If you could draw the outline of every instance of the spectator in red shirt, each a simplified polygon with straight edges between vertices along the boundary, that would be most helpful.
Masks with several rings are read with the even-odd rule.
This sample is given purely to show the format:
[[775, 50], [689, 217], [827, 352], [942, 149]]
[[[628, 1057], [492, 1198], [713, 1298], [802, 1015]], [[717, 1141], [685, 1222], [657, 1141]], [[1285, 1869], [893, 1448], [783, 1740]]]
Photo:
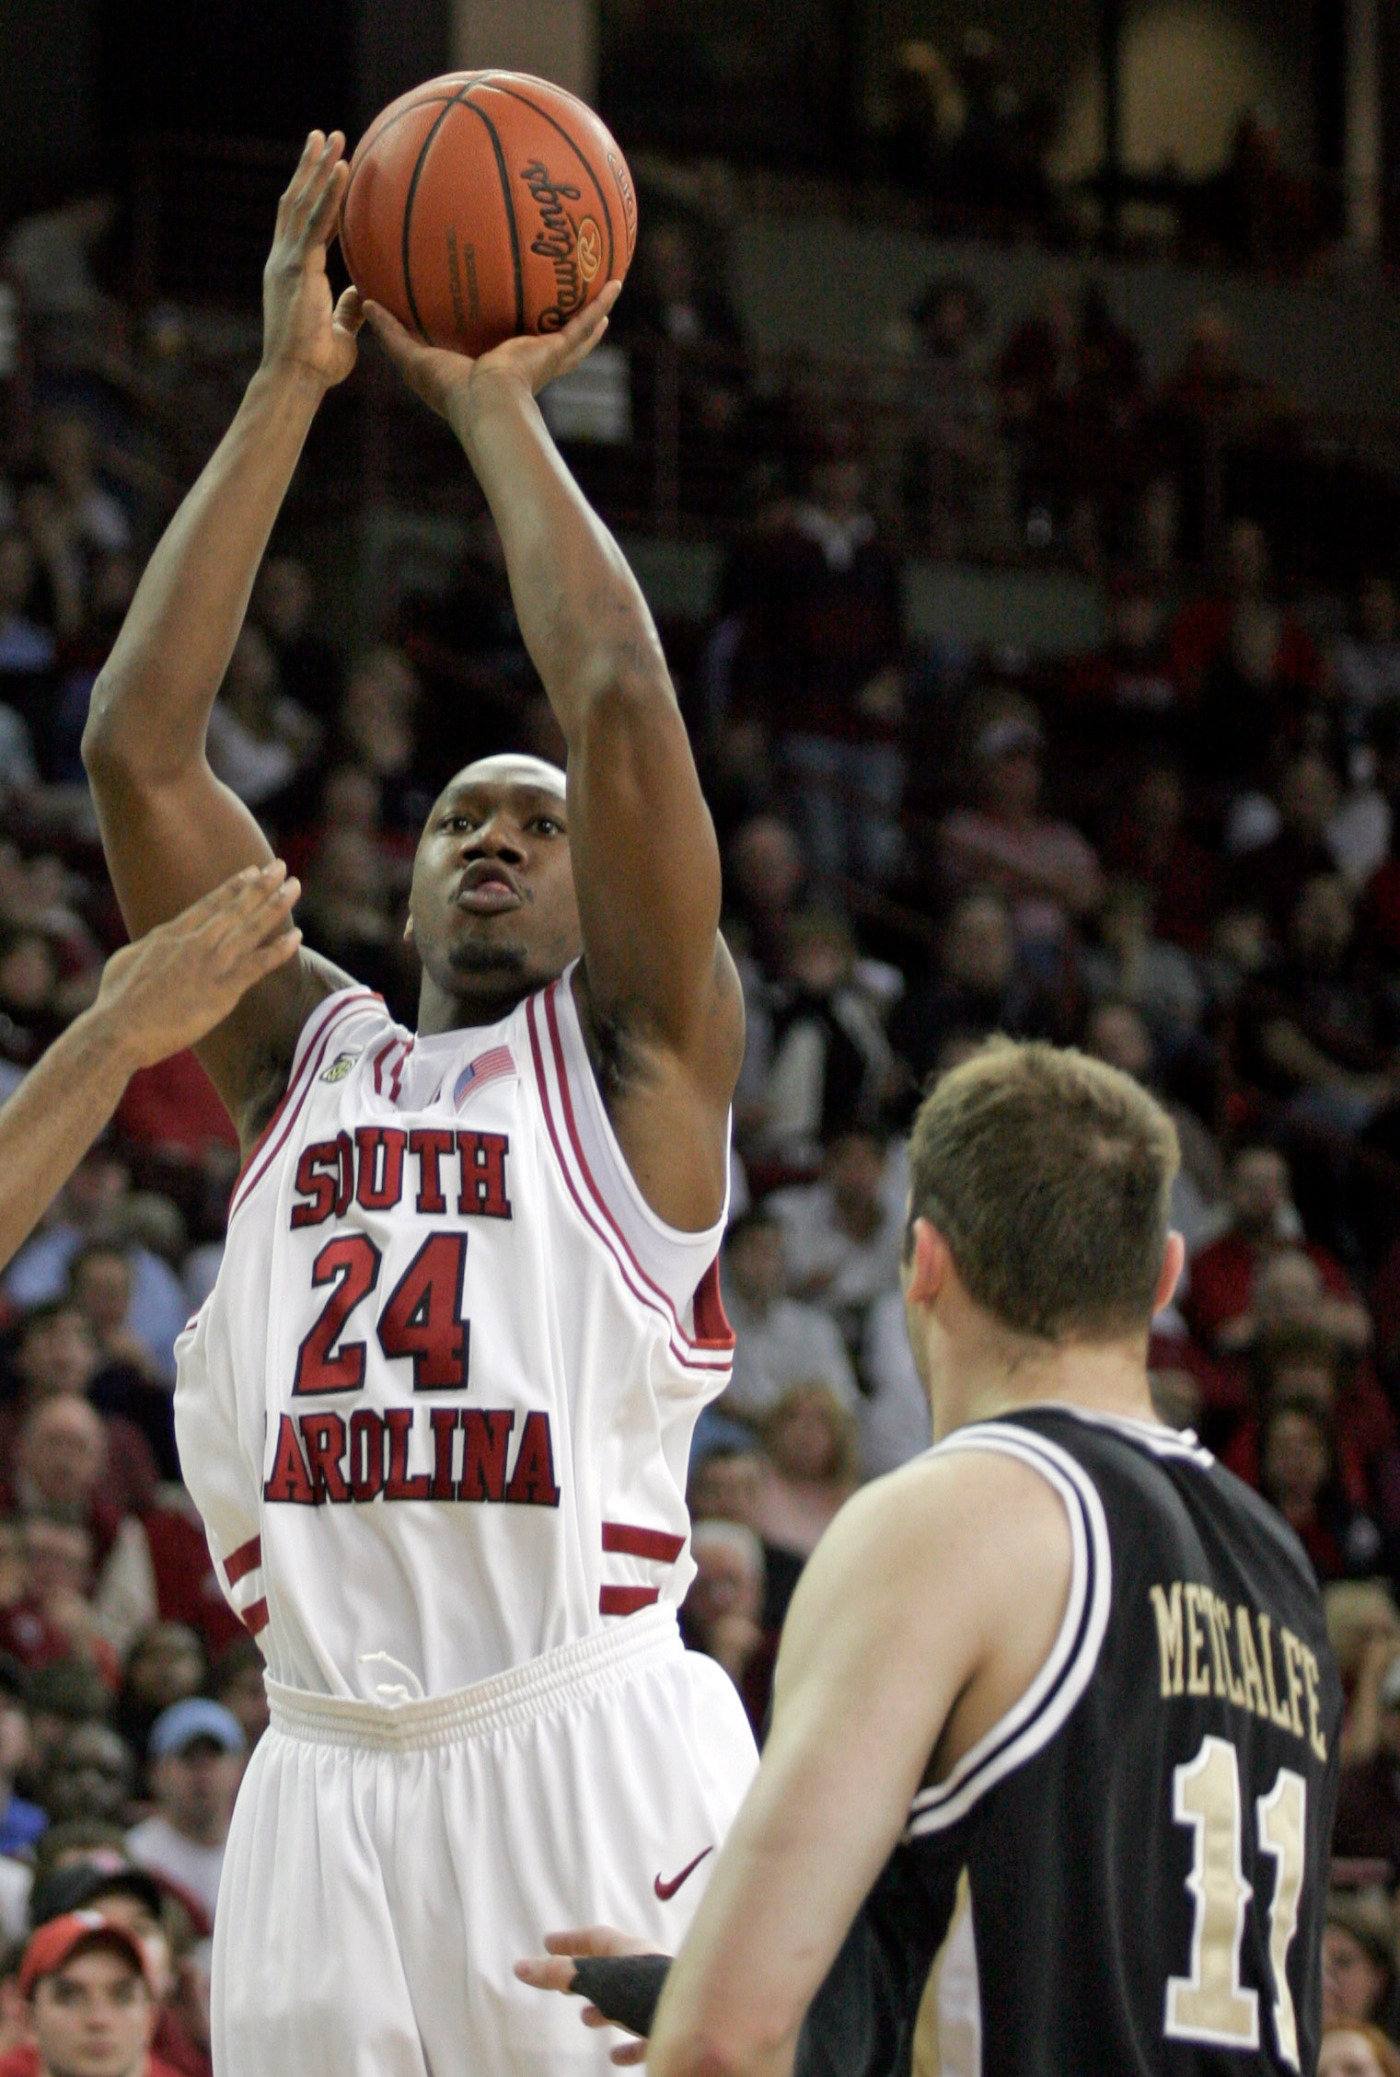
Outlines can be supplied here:
[[1300, 1325], [1269, 1330], [1255, 1350], [1253, 1408], [1239, 1423], [1220, 1456], [1227, 1466], [1248, 1483], [1259, 1484], [1262, 1410], [1278, 1400], [1304, 1400], [1317, 1406], [1333, 1425], [1338, 1484], [1351, 1510], [1374, 1519], [1381, 1530], [1393, 1534], [1400, 1526], [1400, 1442], [1395, 1417], [1368, 1364], [1357, 1365], [1345, 1357], [1332, 1336], [1319, 1326]]
[[1343, 1267], [1326, 1249], [1306, 1241], [1291, 1196], [1291, 1181], [1286, 1160], [1273, 1148], [1252, 1145], [1237, 1153], [1229, 1169], [1228, 1186], [1232, 1218], [1229, 1230], [1191, 1259], [1184, 1309], [1194, 1334], [1207, 1347], [1235, 1355], [1251, 1343], [1258, 1328], [1253, 1311], [1256, 1280], [1262, 1267], [1281, 1251], [1301, 1252], [1315, 1265], [1326, 1298], [1334, 1302], [1326, 1319], [1344, 1345], [1363, 1349], [1370, 1338], [1369, 1322]]
[[[1276, 1399], [1265, 1416], [1261, 1440], [1260, 1491], [1279, 1511], [1301, 1541], [1320, 1583], [1343, 1578], [1354, 1568], [1351, 1554], [1353, 1519], [1337, 1487], [1333, 1436], [1329, 1421], [1313, 1401], [1299, 1398]], [[1368, 1554], [1375, 1558], [1374, 1526]]]

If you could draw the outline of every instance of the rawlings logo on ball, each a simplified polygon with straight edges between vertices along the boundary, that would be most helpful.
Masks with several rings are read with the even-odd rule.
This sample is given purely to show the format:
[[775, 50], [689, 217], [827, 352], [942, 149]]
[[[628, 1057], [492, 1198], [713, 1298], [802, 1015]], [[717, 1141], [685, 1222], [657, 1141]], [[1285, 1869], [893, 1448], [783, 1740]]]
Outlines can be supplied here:
[[[553, 180], [543, 162], [535, 159], [522, 170], [521, 176], [539, 210], [541, 229], [530, 243], [530, 252], [549, 261], [554, 269], [556, 302], [539, 313], [537, 328], [542, 334], [560, 330], [584, 300], [584, 281], [590, 277], [584, 268], [579, 248], [579, 235], [564, 202], [581, 199], [581, 191], [577, 187]], [[601, 250], [592, 270], [595, 274], [601, 261]]]
[[585, 217], [579, 225], [577, 236], [577, 256], [579, 269], [585, 282], [591, 282], [596, 276], [603, 262], [602, 234], [596, 222], [590, 217]]

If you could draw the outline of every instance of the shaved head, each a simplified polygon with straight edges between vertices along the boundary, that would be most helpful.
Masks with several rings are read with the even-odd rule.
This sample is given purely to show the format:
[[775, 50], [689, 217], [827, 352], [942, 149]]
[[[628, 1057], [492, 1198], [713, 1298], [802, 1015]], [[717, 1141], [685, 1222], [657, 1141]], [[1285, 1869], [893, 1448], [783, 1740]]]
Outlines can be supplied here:
[[480, 759], [460, 771], [451, 783], [451, 789], [487, 784], [494, 785], [528, 787], [555, 794], [562, 799], [566, 797], [566, 774], [559, 767], [547, 761], [525, 753], [507, 752]]

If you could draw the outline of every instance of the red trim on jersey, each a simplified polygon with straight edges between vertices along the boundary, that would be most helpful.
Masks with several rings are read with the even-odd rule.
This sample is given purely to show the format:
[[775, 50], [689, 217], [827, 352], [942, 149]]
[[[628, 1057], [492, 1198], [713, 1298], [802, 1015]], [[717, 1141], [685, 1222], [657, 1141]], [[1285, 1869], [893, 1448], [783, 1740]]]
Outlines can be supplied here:
[[604, 1552], [627, 1555], [669, 1564], [674, 1563], [683, 1549], [685, 1540], [683, 1536], [641, 1526], [605, 1521], [602, 1525], [602, 1548]]
[[[387, 1092], [388, 1101], [393, 1105], [397, 1105], [401, 1089], [404, 1068], [413, 1049], [414, 1041], [391, 1038], [375, 1055], [373, 1065], [375, 1094], [384, 1095], [383, 1077], [386, 1072], [391, 1076], [391, 1085]], [[385, 1063], [397, 1048], [398, 1056], [391, 1068], [386, 1070]]]
[[612, 1255], [632, 1296], [659, 1316], [670, 1332], [670, 1353], [681, 1367], [719, 1376], [726, 1367], [711, 1361], [697, 1361], [687, 1356], [677, 1344], [678, 1329], [673, 1326], [674, 1308], [668, 1311], [636, 1283], [629, 1273], [627, 1262], [588, 1208], [575, 1182], [556, 1128], [535, 1016], [535, 997], [526, 1001], [527, 1021], [538, 1089], [547, 1129], [566, 1186], [585, 1223]]
[[402, 1050], [394, 1066], [392, 1088], [390, 1094], [390, 1101], [397, 1106], [400, 1095], [404, 1070], [414, 1047], [414, 1041], [410, 1040], [402, 1043]]
[[559, 1027], [555, 1000], [559, 986], [556, 980], [544, 993], [545, 1012], [549, 1027], [559, 1083], [562, 1109], [571, 1144], [585, 1183], [600, 1211], [625, 1252], [634, 1271], [665, 1306], [681, 1337], [692, 1349], [710, 1347], [733, 1350], [735, 1337], [720, 1308], [720, 1316], [726, 1332], [718, 1341], [687, 1333], [669, 1294], [650, 1277], [640, 1263], [592, 1174], [583, 1149], [573, 1110], [566, 1061]]
[[373, 1057], [373, 1086], [375, 1095], [383, 1095], [382, 1070], [384, 1061], [398, 1042], [391, 1036]]
[[266, 1598], [260, 1598], [241, 1613], [240, 1619], [250, 1634], [255, 1637], [267, 1626], [269, 1619], [268, 1604]]
[[[236, 1182], [228, 1213], [229, 1221], [269, 1170], [285, 1142], [319, 1069], [330, 1034], [342, 1017], [363, 1002], [383, 1002], [383, 998], [374, 991], [364, 990], [336, 1001], [321, 1028], [308, 1041], [283, 1097], [251, 1150]], [[255, 1176], [250, 1172], [298, 1088], [300, 1093], [283, 1131]], [[316, 1060], [312, 1062], [312, 1050], [316, 1048]]]
[[699, 1282], [694, 1295], [693, 1310], [696, 1327], [705, 1345], [735, 1347], [735, 1334], [724, 1309], [719, 1278], [719, 1259], [717, 1255]]
[[256, 1535], [232, 1553], [226, 1561], [224, 1569], [229, 1586], [235, 1585], [248, 1574], [262, 1565], [260, 1534]]
[[603, 1585], [600, 1590], [599, 1601], [599, 1611], [601, 1615], [628, 1616], [647, 1606], [657, 1603], [659, 1599], [659, 1588], [652, 1587]]

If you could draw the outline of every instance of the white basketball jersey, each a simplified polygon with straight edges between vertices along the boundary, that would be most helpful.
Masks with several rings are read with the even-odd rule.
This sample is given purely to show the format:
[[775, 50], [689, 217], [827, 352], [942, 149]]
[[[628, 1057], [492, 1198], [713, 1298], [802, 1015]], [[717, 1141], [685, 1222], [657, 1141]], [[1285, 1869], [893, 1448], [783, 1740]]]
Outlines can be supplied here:
[[684, 1487], [694, 1421], [728, 1381], [734, 1340], [719, 1301], [715, 1264], [724, 1221], [697, 1235], [670, 1229], [645, 1205], [616, 1142], [586, 1054], [569, 971], [496, 1025], [419, 1038], [397, 1025], [370, 991], [347, 989], [322, 1003], [301, 1034], [285, 1098], [246, 1167], [231, 1206], [225, 1258], [214, 1290], [179, 1342], [176, 1420], [181, 1462], [232, 1606], [261, 1643], [274, 1679], [320, 1693], [374, 1699], [385, 1682], [384, 1654], [435, 1696], [479, 1682], [657, 1602], [679, 1604], [692, 1577]]

